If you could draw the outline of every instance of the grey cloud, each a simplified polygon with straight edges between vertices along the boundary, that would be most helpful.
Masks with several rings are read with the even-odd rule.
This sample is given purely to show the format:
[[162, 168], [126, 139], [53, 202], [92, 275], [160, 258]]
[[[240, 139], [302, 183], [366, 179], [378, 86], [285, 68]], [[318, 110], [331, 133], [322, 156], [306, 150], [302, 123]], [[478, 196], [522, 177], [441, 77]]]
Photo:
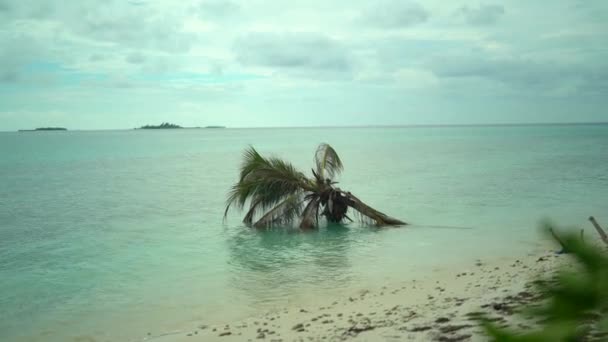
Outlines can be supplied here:
[[41, 2], [36, 5], [38, 6], [34, 6], [29, 10], [28, 15], [28, 17], [33, 18], [39, 19], [42, 18], [47, 18], [53, 15], [56, 10], [54, 4], [46, 2]]
[[49, 21], [59, 25], [58, 31], [69, 30], [81, 38], [97, 42], [106, 42], [118, 44], [130, 48], [134, 47], [159, 50], [167, 52], [188, 52], [194, 35], [181, 32], [182, 18], [183, 13], [179, 7], [175, 7], [175, 11], [168, 11], [158, 3], [141, 3], [137, 5], [128, 2], [110, 1], [83, 0], [71, 2], [67, 6], [62, 2], [54, 0], [39, 0], [35, 2], [11, 2], [12, 10], [9, 16], [13, 19], [29, 19]]
[[456, 58], [452, 56], [443, 61], [435, 60], [432, 66], [434, 73], [439, 77], [453, 78], [472, 77], [488, 78], [507, 83], [515, 83], [521, 85], [533, 85], [550, 78], [555, 68], [546, 63], [539, 63], [523, 59], [495, 59], [473, 56]]
[[469, 24], [479, 26], [483, 26], [492, 25], [496, 23], [505, 13], [504, 7], [500, 5], [481, 5], [477, 8], [473, 8], [466, 6], [460, 8], [457, 12], [457, 14], [463, 17]]
[[8, 12], [12, 9], [6, 0], [0, 0], [0, 13], [4, 12]]
[[235, 13], [239, 11], [239, 5], [234, 2], [230, 1], [222, 0], [207, 0], [202, 2], [198, 5], [198, 9], [202, 17], [221, 17], [230, 15]]
[[602, 96], [603, 98], [608, 92], [608, 71], [604, 68], [601, 70], [597, 70], [597, 72], [588, 73], [585, 78], [585, 82], [579, 86], [579, 90], [589, 93], [594, 93]]
[[178, 21], [173, 21], [160, 18], [148, 19], [144, 19], [136, 13], [129, 13], [118, 16], [109, 12], [107, 16], [99, 14], [88, 18], [83, 25], [77, 24], [75, 29], [85, 35], [101, 41], [107, 41], [129, 46], [134, 46], [161, 50], [171, 52], [187, 51], [190, 47], [190, 37], [179, 32], [177, 28]]
[[247, 65], [277, 68], [285, 70], [294, 70], [318, 72], [346, 72], [350, 70], [350, 64], [347, 51], [336, 41], [320, 34], [304, 33], [275, 34], [267, 33], [253, 33], [238, 39], [235, 44], [235, 51], [238, 59], [242, 64]]
[[598, 64], [593, 67], [583, 64], [569, 64], [546, 61], [538, 61], [521, 58], [490, 58], [486, 56], [477, 55], [459, 58], [450, 56], [442, 60], [434, 60], [428, 65], [437, 77], [448, 79], [463, 79], [476, 78], [485, 79], [501, 83], [523, 92], [549, 92], [553, 90], [568, 87], [580, 91], [596, 89], [606, 89], [608, 74]]
[[89, 61], [94, 62], [102, 61], [106, 59], [106, 56], [99, 54], [94, 54], [89, 57]]
[[428, 11], [418, 3], [410, 2], [381, 2], [370, 9], [361, 17], [361, 21], [374, 26], [386, 28], [402, 28], [422, 23], [428, 20], [430, 15]]
[[35, 41], [28, 37], [18, 35], [10, 36], [0, 35], [0, 46], [4, 47], [0, 51], [0, 82], [10, 82], [12, 83], [21, 81], [23, 74], [24, 68], [28, 66], [32, 62], [36, 61], [36, 57], [44, 55], [43, 48]]
[[55, 8], [56, 4], [56, 1], [50, 0], [41, 0], [29, 2], [28, 1], [10, 0], [0, 0], [0, 13], [4, 12], [9, 13], [10, 11], [10, 16], [15, 19], [43, 19], [53, 17], [56, 13]]
[[574, 11], [583, 16], [588, 20], [599, 22], [603, 24], [608, 16], [608, 2], [603, 0], [579, 0], [572, 2], [570, 7]]
[[145, 56], [144, 56], [140, 53], [132, 53], [126, 57], [126, 61], [129, 63], [134, 64], [141, 64], [145, 62]]
[[224, 73], [224, 68], [221, 64], [217, 63], [211, 63], [211, 67], [210, 70], [211, 74], [219, 76], [222, 76]]
[[14, 83], [18, 81], [18, 74], [16, 71], [12, 70], [6, 70], [0, 72], [0, 83]]
[[450, 53], [463, 47], [463, 42], [459, 41], [455, 41], [431, 39], [423, 39], [392, 37], [388, 36], [383, 38], [377, 38], [373, 40], [357, 46], [358, 49], [368, 51], [367, 55], [363, 57], [373, 62], [383, 71], [388, 71], [392, 72], [402, 68], [418, 68], [423, 67], [424, 62], [436, 54], [442, 54]]

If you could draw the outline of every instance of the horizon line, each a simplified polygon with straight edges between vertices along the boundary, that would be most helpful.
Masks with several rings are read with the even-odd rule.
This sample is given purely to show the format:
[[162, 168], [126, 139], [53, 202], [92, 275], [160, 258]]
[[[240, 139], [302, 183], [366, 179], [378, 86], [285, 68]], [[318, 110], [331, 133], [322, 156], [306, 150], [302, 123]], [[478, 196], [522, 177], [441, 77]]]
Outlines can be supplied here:
[[[360, 125], [320, 125], [316, 126], [312, 125], [308, 126], [237, 126], [233, 127], [225, 126], [221, 126], [220, 130], [223, 129], [298, 129], [341, 128], [431, 128], [468, 127], [504, 127], [543, 126], [596, 125], [608, 125], [608, 121], [592, 121], [588, 122], [539, 122], [523, 123], [519, 122], [513, 123], [473, 123], [451, 124], [388, 124], [384, 125], [380, 124]], [[69, 131], [115, 131], [148, 130], [136, 128], [111, 128], [89, 129], [75, 129], [65, 128]], [[202, 126], [184, 127], [179, 129], [197, 129], [218, 130], [218, 128], [212, 127]], [[15, 132], [22, 130], [35, 130], [35, 129], [1, 130], [2, 133]]]

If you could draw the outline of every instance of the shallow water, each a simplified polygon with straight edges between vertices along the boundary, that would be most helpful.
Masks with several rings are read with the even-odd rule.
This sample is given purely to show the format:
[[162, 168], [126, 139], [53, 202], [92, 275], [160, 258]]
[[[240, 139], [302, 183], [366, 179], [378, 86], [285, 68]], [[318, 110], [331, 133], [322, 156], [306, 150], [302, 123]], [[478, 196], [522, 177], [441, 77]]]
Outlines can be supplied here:
[[[313, 298], [328, 298], [345, 290], [411, 278], [440, 265], [465, 263], [475, 259], [520, 253], [531, 247], [538, 238], [536, 223], [546, 215], [566, 224], [588, 226], [586, 218], [593, 214], [608, 222], [608, 125], [574, 125], [566, 126], [276, 129], [184, 130], [0, 133], [0, 341], [59, 341], [92, 338], [99, 340], [139, 340], [149, 333], [156, 335], [190, 324], [236, 319], [275, 307], [306, 302]], [[354, 224], [330, 227], [308, 234], [251, 231], [240, 224], [240, 213], [231, 213], [226, 223], [221, 222], [226, 191], [235, 180], [242, 150], [251, 143], [261, 152], [286, 157], [303, 170], [309, 171], [317, 143], [329, 142], [339, 153], [346, 167], [339, 184], [381, 211], [414, 224], [405, 228], [379, 230]]]

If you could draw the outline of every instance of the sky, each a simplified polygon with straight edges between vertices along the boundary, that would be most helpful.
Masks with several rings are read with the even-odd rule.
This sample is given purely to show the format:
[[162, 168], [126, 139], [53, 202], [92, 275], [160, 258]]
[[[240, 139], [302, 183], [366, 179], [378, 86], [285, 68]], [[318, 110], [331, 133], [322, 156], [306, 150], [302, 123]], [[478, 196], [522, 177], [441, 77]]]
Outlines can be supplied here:
[[608, 0], [417, 1], [377, 0], [324, 1], [216, 0], [77, 0], [0, 0], [0, 131], [58, 125], [72, 129], [109, 129], [130, 128], [167, 121], [185, 126], [225, 125], [231, 127], [528, 123], [555, 122], [608, 122]]

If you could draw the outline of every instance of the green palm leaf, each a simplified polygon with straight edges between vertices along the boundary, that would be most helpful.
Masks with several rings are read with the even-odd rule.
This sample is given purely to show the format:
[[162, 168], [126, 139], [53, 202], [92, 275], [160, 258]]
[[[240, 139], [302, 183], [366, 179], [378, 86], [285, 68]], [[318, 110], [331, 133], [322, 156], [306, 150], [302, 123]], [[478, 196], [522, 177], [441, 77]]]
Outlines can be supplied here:
[[242, 210], [248, 202], [250, 205], [249, 211], [246, 216], [244, 222], [250, 225], [256, 212], [267, 210], [276, 205], [290, 196], [294, 196], [303, 191], [311, 190], [311, 181], [306, 178], [304, 174], [299, 171], [292, 165], [278, 158], [263, 158], [252, 146], [244, 152], [244, 159], [241, 168], [239, 180], [230, 190], [226, 204], [224, 216], [226, 216], [231, 206], [235, 206]]

